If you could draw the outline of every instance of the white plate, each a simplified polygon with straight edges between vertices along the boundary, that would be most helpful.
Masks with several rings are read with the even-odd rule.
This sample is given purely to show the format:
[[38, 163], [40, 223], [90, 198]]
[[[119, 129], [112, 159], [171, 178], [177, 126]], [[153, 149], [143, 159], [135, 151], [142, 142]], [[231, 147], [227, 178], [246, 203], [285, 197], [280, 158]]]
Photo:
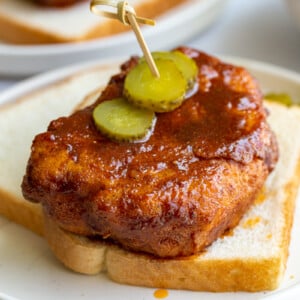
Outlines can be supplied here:
[[[154, 293], [155, 289], [129, 286], [117, 284], [109, 280], [105, 274], [94, 276], [87, 276], [73, 273], [65, 269], [60, 263], [55, 260], [43, 239], [28, 231], [0, 217], [0, 299], [5, 299], [4, 294], [10, 295], [11, 299], [33, 300], [40, 299], [46, 300], [55, 299], [73, 300], [80, 299], [105, 299], [114, 300], [118, 299], [155, 300]], [[296, 295], [300, 296], [300, 206], [298, 205], [296, 211], [290, 248], [290, 255], [284, 279], [280, 289], [274, 292], [250, 293], [210, 293], [169, 290], [169, 296], [165, 299], [180, 300], [207, 299], [211, 300], [220, 299], [226, 300], [243, 299], [262, 299], [266, 297], [272, 299], [296, 299]], [[264, 91], [286, 92], [300, 102], [300, 75], [283, 69], [257, 62], [233, 58], [226, 58], [226, 60], [242, 65], [249, 69], [259, 80]], [[3, 93], [0, 97], [0, 103], [14, 100], [40, 88], [67, 77], [77, 72], [86, 71], [97, 65], [102, 66], [103, 62], [99, 61], [67, 68], [42, 75], [26, 81]], [[298, 204], [300, 200], [298, 195]]]
[[[4, 44], [0, 44], [0, 75], [19, 76], [29, 75], [40, 72], [52, 69], [77, 62], [113, 56], [127, 55], [140, 52], [135, 36], [132, 32], [129, 32], [109, 37], [81, 43], [75, 43], [51, 45], [31, 46], [20, 46]], [[168, 49], [185, 42], [193, 36], [200, 32], [217, 19], [225, 6], [226, 0], [188, 0], [185, 4], [181, 5], [158, 18], [156, 27], [147, 26], [143, 30], [146, 41], [151, 49]]]

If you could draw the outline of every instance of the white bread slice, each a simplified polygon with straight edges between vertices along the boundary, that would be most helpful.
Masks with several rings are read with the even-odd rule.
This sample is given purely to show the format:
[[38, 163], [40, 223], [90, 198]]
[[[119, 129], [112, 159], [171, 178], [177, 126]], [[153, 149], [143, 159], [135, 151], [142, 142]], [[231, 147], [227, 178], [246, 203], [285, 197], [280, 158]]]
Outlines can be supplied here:
[[[0, 0], [0, 39], [7, 42], [19, 44], [31, 44], [75, 42], [112, 35], [130, 29], [122, 24], [118, 21], [105, 18], [101, 18], [92, 14], [89, 10], [89, 1], [81, 2], [65, 8], [46, 8], [26, 0]], [[130, 4], [134, 6], [137, 14], [144, 17], [154, 18], [186, 0], [170, 0], [166, 1], [152, 0], [131, 0]]]
[[[112, 71], [100, 69], [91, 70], [86, 73], [78, 74], [65, 81], [43, 89], [22, 99], [16, 103], [3, 106], [0, 110], [0, 136], [2, 137], [0, 157], [1, 168], [0, 173], [0, 213], [38, 232], [44, 233], [55, 255], [69, 268], [85, 274], [95, 274], [104, 270], [115, 281], [128, 284], [155, 287], [212, 291], [257, 291], [275, 289], [279, 284], [285, 269], [287, 258], [296, 194], [299, 185], [300, 171], [300, 111], [299, 107], [288, 108], [274, 103], [265, 103], [271, 113], [269, 121], [278, 138], [280, 149], [280, 160], [275, 170], [267, 180], [262, 198], [255, 204], [231, 233], [217, 240], [204, 253], [190, 257], [167, 260], [125, 251], [116, 246], [106, 244], [101, 241], [94, 241], [65, 232], [46, 219], [43, 231], [32, 226], [32, 213], [37, 220], [36, 224], [43, 224], [43, 218], [39, 206], [23, 200], [20, 191], [20, 185], [28, 157], [32, 137], [37, 133], [44, 130], [49, 120], [61, 115], [67, 115], [80, 101], [84, 95], [92, 91], [99, 85], [104, 85], [109, 75], [116, 72], [116, 67]], [[90, 95], [86, 100], [85, 105], [97, 96], [97, 92]], [[19, 120], [24, 120], [21, 127]], [[7, 210], [8, 205], [11, 209]]]
[[26, 166], [26, 162], [30, 153], [32, 139], [37, 133], [46, 129], [50, 121], [58, 116], [67, 115], [81, 102], [85, 95], [98, 88], [106, 85], [108, 79], [113, 73], [117, 73], [119, 69], [119, 65], [110, 63], [97, 69], [91, 69], [76, 76], [72, 76], [64, 80], [49, 87], [43, 88], [17, 100], [0, 106], [0, 135], [1, 139], [0, 156], [0, 214], [13, 221], [24, 226], [41, 235], [43, 231], [43, 220], [40, 206], [29, 202], [23, 199], [20, 187]]

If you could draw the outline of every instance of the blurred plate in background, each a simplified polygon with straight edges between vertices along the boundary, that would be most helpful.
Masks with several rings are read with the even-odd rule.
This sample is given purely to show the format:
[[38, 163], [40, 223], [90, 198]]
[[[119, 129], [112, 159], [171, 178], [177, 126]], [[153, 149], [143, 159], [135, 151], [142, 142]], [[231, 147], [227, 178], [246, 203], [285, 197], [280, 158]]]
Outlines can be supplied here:
[[[28, 46], [22, 46], [0, 43], [0, 75], [13, 76], [26, 76], [56, 68], [61, 66], [92, 59], [98, 59], [115, 56], [136, 54], [140, 54], [140, 49], [133, 33], [129, 32], [108, 37], [86, 42], [50, 45]], [[150, 50], [169, 49], [183, 43], [198, 33], [202, 31], [218, 19], [227, 1], [223, 0], [188, 0], [185, 4], [179, 6], [158, 18], [157, 23], [155, 27], [148, 27], [143, 29], [144, 36], [149, 46]]]

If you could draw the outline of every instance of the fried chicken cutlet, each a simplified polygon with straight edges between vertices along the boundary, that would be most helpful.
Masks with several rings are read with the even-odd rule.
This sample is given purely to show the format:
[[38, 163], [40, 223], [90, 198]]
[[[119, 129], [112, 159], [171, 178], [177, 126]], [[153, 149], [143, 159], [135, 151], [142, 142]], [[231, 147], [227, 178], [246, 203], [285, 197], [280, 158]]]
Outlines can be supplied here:
[[141, 142], [116, 142], [106, 137], [98, 131], [93, 121], [92, 113], [97, 104], [110, 99], [121, 96], [126, 75], [137, 63], [138, 59], [134, 57], [122, 65], [120, 73], [112, 77], [96, 103], [67, 117], [62, 117], [51, 122], [47, 131], [36, 136], [32, 145], [32, 150], [22, 185], [23, 195], [28, 200], [42, 203], [45, 215], [53, 220], [63, 229], [81, 235], [106, 239], [132, 251], [149, 253], [159, 257], [169, 257], [186, 256], [200, 252], [228, 229], [234, 227], [257, 197], [269, 173], [273, 170], [278, 158], [278, 150], [275, 137], [266, 121], [267, 113], [263, 106], [261, 92], [257, 83], [245, 69], [227, 64], [211, 56], [193, 49], [183, 47], [178, 49], [196, 61], [198, 68], [197, 90], [187, 98], [179, 108], [167, 113], [158, 113], [154, 129], [148, 140]]

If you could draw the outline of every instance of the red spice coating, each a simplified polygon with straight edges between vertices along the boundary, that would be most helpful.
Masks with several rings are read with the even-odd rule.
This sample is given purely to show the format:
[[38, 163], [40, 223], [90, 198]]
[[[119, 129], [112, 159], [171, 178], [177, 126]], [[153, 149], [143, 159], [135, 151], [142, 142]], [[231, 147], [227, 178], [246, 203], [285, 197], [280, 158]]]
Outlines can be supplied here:
[[108, 238], [130, 250], [146, 252], [161, 257], [185, 256], [197, 253], [210, 244], [226, 230], [236, 225], [242, 216], [255, 199], [262, 187], [267, 176], [277, 161], [278, 151], [275, 138], [266, 121], [266, 113], [262, 103], [262, 95], [256, 82], [245, 69], [221, 62], [215, 58], [193, 49], [178, 48], [196, 61], [199, 69], [197, 92], [189, 98], [177, 109], [171, 112], [158, 114], [154, 131], [147, 141], [140, 143], [119, 143], [108, 139], [97, 130], [92, 120], [92, 110], [98, 103], [121, 95], [126, 74], [137, 62], [135, 57], [123, 65], [120, 74], [113, 77], [103, 93], [95, 104], [74, 114], [67, 118], [60, 118], [51, 123], [47, 132], [40, 134], [34, 140], [31, 154], [22, 186], [24, 197], [32, 201], [41, 202], [47, 215], [56, 221], [62, 228], [78, 234]]

